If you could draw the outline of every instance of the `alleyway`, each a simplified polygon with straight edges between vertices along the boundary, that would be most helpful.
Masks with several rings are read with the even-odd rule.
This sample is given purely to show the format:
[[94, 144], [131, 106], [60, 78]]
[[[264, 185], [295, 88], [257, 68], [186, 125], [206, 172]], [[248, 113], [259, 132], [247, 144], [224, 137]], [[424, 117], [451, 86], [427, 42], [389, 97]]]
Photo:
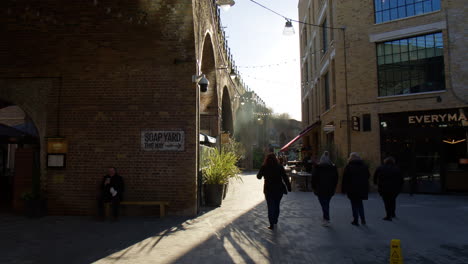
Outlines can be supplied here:
[[267, 229], [266, 207], [262, 193], [262, 181], [257, 180], [253, 174], [245, 174], [242, 181], [232, 185], [222, 207], [207, 211], [198, 217], [191, 219], [168, 217], [164, 219], [127, 217], [116, 223], [97, 222], [85, 217], [48, 217], [30, 220], [19, 216], [0, 215], [0, 263], [182, 263], [388, 263], [390, 240], [396, 238], [401, 240], [405, 263], [445, 263], [456, 264], [468, 263], [468, 196], [400, 195], [397, 213], [398, 219], [392, 222], [382, 221], [383, 206], [378, 196], [374, 193], [365, 204], [368, 222], [366, 227], [350, 226], [351, 214], [347, 198], [339, 194], [334, 197], [331, 204], [332, 227], [326, 228], [320, 225], [321, 214], [318, 202], [312, 193], [300, 192], [291, 193], [283, 198], [279, 229], [273, 232]]

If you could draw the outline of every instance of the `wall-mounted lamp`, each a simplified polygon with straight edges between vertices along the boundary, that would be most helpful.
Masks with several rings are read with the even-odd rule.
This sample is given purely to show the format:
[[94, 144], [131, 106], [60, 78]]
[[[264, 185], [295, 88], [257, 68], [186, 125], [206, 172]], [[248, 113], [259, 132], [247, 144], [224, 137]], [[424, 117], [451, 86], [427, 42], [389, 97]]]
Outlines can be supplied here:
[[229, 10], [231, 6], [235, 5], [235, 1], [233, 0], [216, 0], [216, 4], [220, 7], [225, 11], [228, 11]]
[[230, 77], [231, 79], [235, 79], [237, 76], [236, 72], [232, 69], [231, 69], [230, 73]]
[[200, 88], [200, 91], [203, 92], [207, 92], [209, 83], [209, 81], [206, 77], [205, 74], [201, 74], [203, 75], [193, 75], [192, 77], [192, 81], [193, 83], [197, 83]]
[[283, 31], [283, 35], [288, 36], [294, 35], [295, 33], [292, 23], [290, 20], [286, 20], [285, 26]]

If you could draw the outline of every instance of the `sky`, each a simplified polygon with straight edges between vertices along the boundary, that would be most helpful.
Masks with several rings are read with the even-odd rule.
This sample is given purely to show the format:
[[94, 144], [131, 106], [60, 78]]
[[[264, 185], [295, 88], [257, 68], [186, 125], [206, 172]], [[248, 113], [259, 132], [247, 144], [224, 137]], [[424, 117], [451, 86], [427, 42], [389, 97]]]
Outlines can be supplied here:
[[[287, 113], [294, 119], [301, 120], [300, 77], [299, 50], [299, 35], [298, 24], [293, 22], [295, 34], [287, 37], [282, 34], [286, 20], [279, 16], [257, 5], [249, 0], [235, 0], [236, 4], [227, 11], [221, 10], [221, 19], [227, 38], [228, 44], [239, 72], [246, 86], [257, 93], [267, 106], [273, 109], [276, 114]], [[286, 17], [297, 20], [298, 14], [298, 0], [254, 0], [257, 2], [273, 10]]]

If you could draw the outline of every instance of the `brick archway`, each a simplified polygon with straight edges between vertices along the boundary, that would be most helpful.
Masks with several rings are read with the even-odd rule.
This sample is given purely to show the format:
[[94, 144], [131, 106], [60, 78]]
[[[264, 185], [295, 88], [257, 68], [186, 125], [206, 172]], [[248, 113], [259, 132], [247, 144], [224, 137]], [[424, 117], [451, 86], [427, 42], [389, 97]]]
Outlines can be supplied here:
[[231, 135], [235, 134], [234, 133], [233, 116], [232, 110], [231, 101], [228, 89], [227, 87], [224, 87], [223, 91], [222, 100], [222, 116], [221, 129], [223, 133], [228, 133]]
[[204, 40], [202, 56], [201, 61], [201, 73], [204, 74], [209, 81], [208, 91], [200, 94], [200, 102], [201, 128], [200, 126], [201, 131], [207, 133], [212, 136], [216, 137], [219, 133], [219, 114], [217, 81], [216, 70], [216, 64], [215, 57], [211, 35], [207, 34]]

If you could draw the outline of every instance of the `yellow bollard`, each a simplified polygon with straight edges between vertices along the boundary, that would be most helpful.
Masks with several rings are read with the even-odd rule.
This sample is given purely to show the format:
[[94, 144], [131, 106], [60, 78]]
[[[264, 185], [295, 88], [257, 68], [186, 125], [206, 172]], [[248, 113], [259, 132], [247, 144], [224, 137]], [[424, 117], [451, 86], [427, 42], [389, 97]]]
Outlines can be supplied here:
[[403, 259], [401, 251], [400, 240], [398, 239], [393, 239], [391, 240], [390, 255], [390, 264], [403, 264]]

